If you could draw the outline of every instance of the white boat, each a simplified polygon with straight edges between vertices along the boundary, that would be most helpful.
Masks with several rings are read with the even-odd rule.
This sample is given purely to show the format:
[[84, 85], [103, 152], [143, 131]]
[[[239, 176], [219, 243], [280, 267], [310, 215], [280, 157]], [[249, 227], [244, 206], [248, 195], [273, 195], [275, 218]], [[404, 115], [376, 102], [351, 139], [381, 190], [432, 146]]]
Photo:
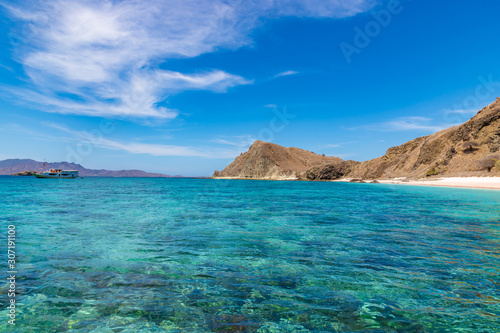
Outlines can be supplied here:
[[35, 177], [40, 178], [49, 178], [68, 179], [73, 179], [78, 178], [78, 171], [76, 170], [66, 170], [56, 169], [52, 169], [48, 172], [43, 172], [34, 174]]
[[47, 178], [68, 179], [74, 179], [79, 177], [78, 175], [78, 171], [76, 170], [51, 169], [47, 172], [45, 172], [45, 167], [46, 163], [44, 161], [43, 165], [42, 172], [36, 173], [34, 175], [35, 177], [40, 178]]

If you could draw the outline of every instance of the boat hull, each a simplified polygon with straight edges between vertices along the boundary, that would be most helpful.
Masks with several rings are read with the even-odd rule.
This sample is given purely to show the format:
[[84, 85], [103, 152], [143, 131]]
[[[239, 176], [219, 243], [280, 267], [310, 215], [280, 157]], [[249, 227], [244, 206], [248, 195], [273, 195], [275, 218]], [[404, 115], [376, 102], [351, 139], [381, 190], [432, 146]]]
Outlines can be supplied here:
[[42, 178], [59, 179], [75, 179], [79, 177], [77, 176], [53, 176], [47, 175], [35, 174], [33, 175], [37, 178]]
[[76, 170], [68, 170], [56, 169], [52, 169], [48, 172], [42, 172], [34, 174], [35, 177], [40, 178], [61, 179], [73, 179], [78, 178], [78, 171]]

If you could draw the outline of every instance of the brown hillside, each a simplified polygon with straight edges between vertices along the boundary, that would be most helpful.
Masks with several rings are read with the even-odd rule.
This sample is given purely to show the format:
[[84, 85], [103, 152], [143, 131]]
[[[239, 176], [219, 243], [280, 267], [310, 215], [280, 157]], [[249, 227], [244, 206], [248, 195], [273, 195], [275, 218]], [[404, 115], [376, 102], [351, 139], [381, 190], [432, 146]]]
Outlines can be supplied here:
[[252, 144], [248, 151], [236, 158], [234, 162], [227, 166], [222, 172], [216, 170], [213, 176], [215, 178], [224, 177], [239, 178], [262, 179], [270, 179], [291, 178], [295, 179], [302, 178], [308, 169], [314, 167], [331, 164], [339, 164], [345, 162], [341, 159], [336, 157], [328, 157], [298, 148], [288, 148], [258, 140]]
[[[260, 179], [290, 179], [323, 180], [337, 179], [343, 177], [369, 179], [382, 178], [409, 177], [417, 178], [435, 176], [467, 176], [482, 175], [487, 176], [500, 175], [500, 115], [500, 97], [495, 102], [479, 111], [473, 118], [461, 125], [446, 129], [428, 136], [416, 138], [399, 146], [389, 148], [384, 156], [360, 163], [353, 161], [344, 161], [336, 157], [328, 157], [297, 148], [286, 148], [275, 144], [256, 141], [247, 152], [243, 153], [221, 172], [217, 170], [212, 177], [217, 178], [222, 177]], [[490, 157], [495, 157], [488, 162], [491, 167], [485, 168], [484, 160]]]
[[[360, 164], [348, 176], [355, 178], [382, 178], [405, 177], [421, 177], [438, 175], [455, 176], [480, 175], [493, 175], [500, 172], [494, 168], [490, 173], [480, 168], [480, 160], [500, 152], [500, 97], [495, 102], [479, 111], [473, 118], [461, 125], [446, 129], [428, 136], [418, 138], [399, 146], [390, 148], [384, 156]], [[468, 142], [478, 143], [476, 147], [468, 148], [463, 146]]]

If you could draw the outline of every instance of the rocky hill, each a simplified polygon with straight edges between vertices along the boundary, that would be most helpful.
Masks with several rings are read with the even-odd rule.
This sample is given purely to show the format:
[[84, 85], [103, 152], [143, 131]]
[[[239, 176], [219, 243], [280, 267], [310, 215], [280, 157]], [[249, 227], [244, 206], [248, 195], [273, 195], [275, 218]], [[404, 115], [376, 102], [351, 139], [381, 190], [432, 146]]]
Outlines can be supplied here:
[[[53, 162], [47, 163], [46, 170], [50, 168], [69, 170], [78, 170], [80, 176], [95, 177], [171, 177], [167, 175], [156, 173], [150, 173], [139, 170], [121, 170], [115, 171], [100, 169], [102, 170], [87, 169], [78, 164], [66, 162]], [[0, 175], [8, 175], [30, 171], [41, 171], [43, 167], [43, 163], [28, 159], [9, 159], [0, 161]]]
[[259, 140], [252, 145], [247, 152], [243, 153], [222, 171], [215, 171], [213, 177], [216, 178], [236, 178], [259, 179], [328, 179], [341, 177], [352, 169], [356, 162], [352, 161], [347, 162], [337, 157], [329, 157], [298, 148], [288, 148], [280, 146], [276, 144], [264, 142]]
[[344, 161], [336, 157], [328, 157], [297, 148], [286, 148], [275, 144], [256, 141], [247, 152], [243, 153], [221, 172], [215, 170], [213, 178], [283, 179], [326, 180], [342, 178], [374, 179], [381, 178], [409, 177], [414, 178], [438, 176], [500, 175], [500, 115], [500, 97], [495, 102], [481, 110], [473, 118], [461, 125], [446, 129], [428, 136], [418, 138], [387, 150], [386, 155], [364, 162]]
[[406, 177], [446, 176], [493, 175], [500, 173], [497, 168], [492, 168], [490, 173], [481, 163], [487, 159], [498, 160], [500, 151], [500, 97], [495, 102], [479, 111], [473, 118], [461, 125], [446, 129], [425, 137], [420, 137], [396, 147], [389, 148], [384, 156], [361, 163], [350, 173], [348, 177], [361, 178], [383, 178]]

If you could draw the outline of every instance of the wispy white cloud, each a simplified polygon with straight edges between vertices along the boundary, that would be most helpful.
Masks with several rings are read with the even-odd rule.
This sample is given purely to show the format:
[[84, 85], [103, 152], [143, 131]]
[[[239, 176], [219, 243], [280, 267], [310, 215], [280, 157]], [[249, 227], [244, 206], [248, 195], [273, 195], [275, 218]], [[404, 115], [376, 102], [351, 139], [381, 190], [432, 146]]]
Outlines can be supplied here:
[[442, 111], [443, 119], [448, 122], [452, 122], [458, 125], [465, 122], [478, 113], [478, 110], [472, 109], [446, 109]]
[[299, 72], [291, 70], [287, 70], [289, 71], [285, 71], [278, 74], [273, 77], [276, 78], [285, 76], [289, 76], [299, 74]]
[[449, 114], [460, 114], [469, 115], [471, 116], [477, 114], [478, 111], [475, 109], [447, 109], [442, 111], [444, 112], [442, 113]]
[[251, 84], [253, 81], [245, 79], [239, 76], [230, 74], [219, 70], [215, 70], [207, 73], [189, 75], [171, 71], [157, 71], [158, 79], [162, 84], [162, 87], [171, 90], [169, 91], [196, 89], [210, 90], [216, 92], [225, 92], [227, 89], [237, 85]]
[[244, 78], [221, 71], [213, 71], [196, 74], [186, 74], [170, 71], [157, 70], [132, 74], [128, 81], [118, 81], [113, 85], [104, 84], [95, 88], [92, 92], [98, 92], [99, 96], [67, 90], [73, 96], [80, 96], [76, 99], [24, 88], [5, 87], [6, 90], [30, 103], [46, 105], [45, 112], [69, 113], [93, 116], [120, 116], [153, 117], [169, 119], [174, 118], [178, 115], [178, 110], [157, 106], [161, 95], [167, 90], [171, 93], [188, 90], [208, 90], [216, 92], [224, 92], [233, 86], [253, 83]]
[[14, 70], [11, 68], [5, 65], [1, 64], [0, 63], [0, 68], [8, 71], [14, 73]]
[[402, 117], [384, 122], [376, 124], [372, 124], [349, 128], [352, 130], [366, 129], [370, 130], [391, 132], [400, 131], [421, 131], [434, 133], [447, 128], [457, 125], [453, 123], [436, 123], [436, 121], [430, 118], [417, 116], [410, 117]]
[[79, 142], [89, 143], [96, 147], [101, 148], [118, 151], [122, 151], [133, 154], [145, 154], [155, 156], [176, 156], [193, 157], [216, 158], [234, 158], [239, 154], [233, 149], [217, 149], [201, 147], [196, 147], [158, 144], [138, 142], [124, 142], [94, 135], [86, 131], [76, 131], [58, 123], [45, 122], [44, 125], [72, 135], [74, 141]]
[[[237, 85], [252, 84], [251, 80], [219, 70], [201, 71], [194, 73], [183, 73], [155, 68], [160, 64], [165, 64], [168, 59], [179, 58], [191, 58], [223, 48], [234, 49], [250, 43], [249, 33], [260, 22], [262, 17], [273, 18], [284, 16], [340, 18], [353, 15], [371, 8], [375, 2], [371, 0], [353, 0], [349, 1], [333, 0], [257, 0], [244, 2], [237, 0], [171, 0], [167, 1], [56, 0], [49, 2], [24, 1], [9, 5], [4, 4], [13, 19], [20, 21], [28, 28], [15, 31], [21, 43], [15, 50], [17, 59], [23, 66], [29, 82], [28, 86], [23, 89], [10, 89], [18, 96], [37, 106], [44, 106], [43, 111], [100, 116], [117, 116], [175, 118], [179, 112], [158, 105], [172, 95], [189, 89], [202, 89], [221, 93]], [[279, 76], [296, 74], [292, 70]]]
[[239, 136], [221, 136], [215, 139], [211, 140], [212, 142], [223, 145], [227, 145], [236, 147], [241, 148], [247, 148], [253, 144], [253, 143], [258, 139], [251, 135], [243, 135]]
[[347, 142], [343, 142], [330, 144], [324, 144], [316, 147], [315, 149], [333, 148], [337, 148], [345, 146], [345, 145], [357, 143], [359, 141], [351, 141]]
[[[274, 8], [278, 15], [283, 15], [303, 17], [313, 17], [318, 18], [322, 17], [339, 18], [351, 16], [367, 10], [373, 7], [377, 2], [373, 0], [351, 0], [347, 1], [343, 0], [278, 0], [273, 2], [275, 8]], [[268, 3], [271, 1], [265, 1]]]
[[12, 131], [26, 135], [36, 140], [51, 142], [72, 142], [71, 138], [61, 136], [57, 136], [49, 134], [45, 132], [37, 131], [15, 123], [11, 123], [0, 126], [0, 129], [4, 131]]
[[419, 130], [423, 131], [436, 132], [451, 126], [448, 124], [433, 124], [433, 119], [430, 118], [414, 116], [415, 117], [403, 117], [381, 124], [380, 129], [390, 131], [398, 131]]
[[179, 156], [202, 157], [214, 157], [214, 156], [206, 152], [196, 150], [190, 147], [181, 146], [165, 145], [145, 143], [137, 143], [131, 142], [124, 143], [107, 139], [103, 139], [96, 144], [100, 147], [115, 150], [125, 151], [129, 153], [136, 154], [146, 154], [156, 156]]

